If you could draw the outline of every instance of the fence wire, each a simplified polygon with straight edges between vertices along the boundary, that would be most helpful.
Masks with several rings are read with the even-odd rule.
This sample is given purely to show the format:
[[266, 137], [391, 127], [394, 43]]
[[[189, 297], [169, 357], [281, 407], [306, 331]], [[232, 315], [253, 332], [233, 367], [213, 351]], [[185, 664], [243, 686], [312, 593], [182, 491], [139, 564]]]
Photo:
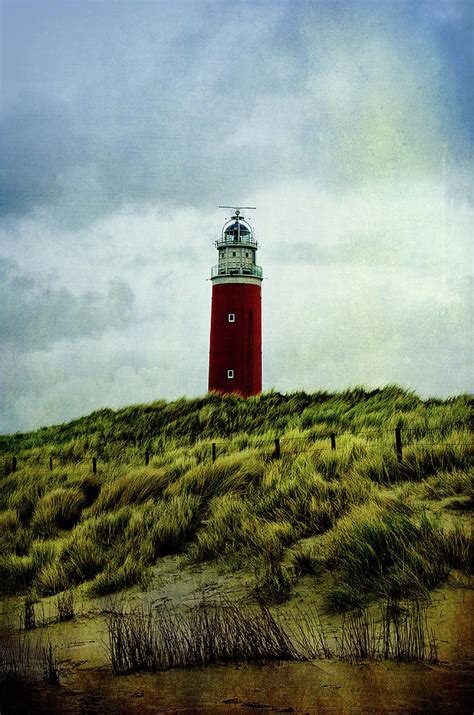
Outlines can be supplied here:
[[[215, 439], [211, 441], [198, 441], [191, 445], [173, 446], [177, 449], [195, 451], [200, 450], [203, 457], [200, 462], [208, 460], [214, 461], [220, 457], [248, 450], [261, 450], [262, 456], [278, 458], [292, 456], [295, 452], [308, 451], [312, 456], [328, 451], [338, 451], [358, 446], [346, 442], [352, 438], [362, 437], [370, 443], [359, 446], [378, 446], [382, 443], [394, 449], [400, 460], [404, 449], [412, 447], [472, 447], [467, 436], [463, 441], [457, 433], [455, 439], [443, 439], [446, 434], [471, 429], [468, 424], [459, 422], [449, 426], [433, 427], [407, 427], [352, 430], [338, 432], [312, 433], [300, 435], [286, 435], [263, 439], [258, 437], [238, 436], [233, 439]], [[51, 452], [47, 454], [25, 454], [21, 452], [17, 455], [3, 454], [4, 471], [7, 475], [16, 471], [24, 465], [48, 468], [52, 471], [59, 466], [79, 465], [90, 464], [93, 472], [97, 472], [98, 464], [137, 466], [137, 453], [143, 455], [143, 463], [147, 466], [152, 458], [163, 455], [163, 446], [154, 452], [149, 446], [131, 445], [124, 447], [124, 459], [119, 455], [108, 457], [100, 448], [86, 455], [63, 454]], [[135, 459], [126, 459], [129, 449], [135, 450]], [[324, 441], [328, 443], [320, 446], [313, 445]], [[433, 439], [436, 433], [440, 439]], [[304, 443], [305, 449], [298, 449]], [[150, 438], [148, 445], [153, 442]]]

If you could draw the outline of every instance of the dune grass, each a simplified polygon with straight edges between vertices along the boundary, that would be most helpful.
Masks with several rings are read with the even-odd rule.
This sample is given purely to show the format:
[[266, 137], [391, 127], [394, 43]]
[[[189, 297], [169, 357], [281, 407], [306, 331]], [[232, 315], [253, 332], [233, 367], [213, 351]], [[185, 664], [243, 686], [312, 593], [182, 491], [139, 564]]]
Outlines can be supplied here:
[[82, 510], [86, 502], [84, 494], [76, 487], [54, 489], [43, 496], [39, 499], [35, 507], [30, 524], [31, 530], [34, 536], [38, 537], [49, 538], [57, 533], [61, 529], [71, 529], [79, 519]]
[[[227, 569], [243, 568], [254, 573], [256, 597], [274, 602], [287, 598], [299, 573], [310, 573], [320, 580], [330, 608], [340, 610], [368, 603], [372, 599], [426, 593], [445, 579], [451, 568], [468, 569], [470, 537], [452, 522], [455, 511], [472, 509], [472, 443], [469, 429], [470, 397], [426, 401], [393, 385], [381, 390], [368, 391], [358, 388], [333, 395], [326, 393], [282, 395], [274, 391], [248, 400], [212, 395], [199, 399], [99, 411], [66, 425], [45, 428], [32, 433], [0, 437], [0, 466], [5, 474], [0, 481], [0, 588], [5, 593], [55, 594], [82, 584], [95, 596], [149, 583], [156, 560], [167, 554], [183, 554], [189, 563], [216, 559]], [[402, 428], [403, 460], [397, 457], [394, 441], [394, 427]], [[280, 437], [282, 459], [273, 459], [274, 439]], [[98, 458], [98, 473], [91, 473], [91, 455]], [[211, 441], [216, 443], [217, 461], [211, 461]], [[17, 455], [17, 471], [11, 472], [11, 454]], [[336, 434], [336, 450], [331, 449], [330, 433]], [[145, 447], [151, 456], [148, 466], [143, 463]], [[54, 454], [52, 471], [49, 467], [49, 454]]]
[[366, 608], [344, 617], [331, 647], [325, 628], [318, 614], [312, 610], [304, 614], [294, 613], [291, 622], [282, 623], [264, 604], [237, 604], [221, 599], [217, 601], [204, 600], [183, 612], [165, 607], [156, 608], [139, 606], [127, 611], [119, 606], [111, 609], [107, 619], [109, 659], [112, 671], [116, 675], [139, 671], [164, 671], [174, 668], [218, 664], [290, 660], [299, 661], [336, 657], [344, 660], [385, 659], [391, 658], [401, 661], [437, 661], [436, 641], [426, 622], [426, 604], [416, 601], [404, 603], [387, 602], [381, 617]]
[[24, 683], [24, 687], [31, 687], [31, 680], [42, 680], [54, 685], [58, 685], [60, 681], [60, 671], [56, 657], [55, 649], [51, 643], [39, 639], [33, 642], [25, 633], [8, 632], [0, 634], [0, 684], [4, 687], [13, 682]]
[[424, 510], [411, 508], [397, 499], [371, 502], [355, 507], [328, 532], [312, 556], [315, 561], [314, 571], [321, 573], [323, 569], [331, 573], [333, 581], [326, 591], [326, 600], [329, 607], [335, 611], [364, 606], [372, 598], [381, 598], [385, 597], [399, 599], [411, 596], [425, 597], [446, 578], [451, 568], [469, 569], [470, 559], [470, 537], [459, 528], [444, 526], [438, 517], [428, 515]]

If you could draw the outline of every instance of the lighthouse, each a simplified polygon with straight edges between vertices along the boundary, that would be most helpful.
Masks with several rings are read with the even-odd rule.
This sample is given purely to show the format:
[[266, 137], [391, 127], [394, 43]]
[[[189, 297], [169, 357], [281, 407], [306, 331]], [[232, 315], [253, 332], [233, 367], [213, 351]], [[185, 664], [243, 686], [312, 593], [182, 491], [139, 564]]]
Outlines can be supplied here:
[[222, 394], [239, 394], [246, 397], [260, 393], [262, 384], [261, 347], [261, 284], [263, 279], [262, 268], [256, 264], [257, 242], [249, 222], [241, 215], [241, 211], [255, 207], [221, 207], [234, 209], [233, 217], [224, 224], [221, 235], [215, 242], [218, 253], [218, 263], [211, 269], [212, 295], [208, 390]]

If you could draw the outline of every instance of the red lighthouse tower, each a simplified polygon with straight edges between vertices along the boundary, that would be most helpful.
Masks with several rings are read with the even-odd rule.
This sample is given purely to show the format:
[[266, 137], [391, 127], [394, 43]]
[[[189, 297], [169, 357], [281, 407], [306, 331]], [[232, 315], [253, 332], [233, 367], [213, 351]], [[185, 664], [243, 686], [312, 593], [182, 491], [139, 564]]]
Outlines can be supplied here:
[[237, 393], [245, 397], [260, 393], [262, 381], [261, 354], [261, 298], [262, 268], [256, 264], [257, 243], [250, 225], [241, 215], [241, 209], [254, 207], [219, 207], [223, 208], [234, 208], [234, 216], [224, 225], [221, 236], [215, 243], [218, 253], [218, 264], [211, 269], [212, 297], [209, 371], [208, 390], [224, 394]]

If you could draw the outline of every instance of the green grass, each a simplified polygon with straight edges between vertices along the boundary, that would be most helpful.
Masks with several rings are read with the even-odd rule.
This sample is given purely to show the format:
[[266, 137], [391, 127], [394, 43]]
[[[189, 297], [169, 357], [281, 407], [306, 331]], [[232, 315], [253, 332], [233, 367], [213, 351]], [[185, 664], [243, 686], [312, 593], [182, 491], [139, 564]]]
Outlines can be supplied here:
[[117, 568], [110, 566], [96, 576], [89, 585], [88, 592], [91, 596], [102, 596], [117, 592], [137, 584], [144, 588], [148, 585], [151, 577], [150, 571], [143, 567], [141, 563], [129, 557]]
[[49, 538], [57, 534], [60, 529], [69, 529], [76, 524], [86, 503], [85, 495], [76, 487], [54, 489], [40, 498], [37, 503], [30, 524], [32, 533], [38, 537]]
[[321, 576], [325, 571], [332, 575], [331, 584], [326, 588], [326, 603], [331, 610], [343, 610], [362, 607], [371, 599], [384, 597], [399, 599], [415, 596], [424, 597], [444, 580], [452, 568], [468, 569], [471, 562], [472, 546], [469, 536], [461, 528], [443, 524], [439, 517], [429, 515], [421, 507], [413, 508], [396, 498], [372, 500], [361, 506], [355, 507], [344, 517], [317, 543], [293, 554], [294, 564], [302, 571]]
[[145, 502], [150, 499], [155, 499], [160, 497], [165, 487], [169, 484], [171, 477], [165, 469], [141, 468], [134, 467], [125, 474], [112, 481], [108, 482], [103, 486], [97, 499], [91, 508], [90, 513], [97, 514], [106, 511], [118, 509], [124, 506]]
[[0, 513], [0, 554], [4, 554], [27, 555], [32, 542], [32, 536], [29, 530], [25, 529], [21, 523], [16, 510], [9, 509]]
[[[100, 411], [70, 423], [29, 433], [0, 437], [0, 468], [4, 474], [0, 482], [0, 587], [4, 593], [54, 594], [82, 584], [94, 596], [148, 583], [155, 561], [166, 554], [183, 554], [188, 562], [217, 560], [227, 569], [243, 568], [255, 575], [255, 592], [259, 599], [281, 601], [287, 597], [300, 573], [310, 573], [332, 609], [342, 610], [384, 597], [401, 598], [414, 593], [424, 595], [444, 580], [452, 568], [468, 569], [470, 544], [462, 525], [473, 504], [472, 455], [469, 396], [426, 401], [393, 385], [380, 390], [352, 389], [337, 394], [300, 392], [288, 395], [271, 392], [249, 399], [211, 395], [203, 398]], [[398, 460], [394, 443], [395, 426], [402, 429], [403, 459]], [[274, 438], [280, 437], [282, 459], [273, 460]], [[98, 474], [91, 472], [91, 456], [98, 457]], [[217, 444], [217, 460], [211, 462], [211, 441]], [[18, 470], [11, 473], [11, 455], [17, 456]], [[336, 449], [332, 451], [329, 434], [336, 434]], [[144, 464], [145, 447], [151, 454], [149, 466]], [[49, 454], [53, 455], [53, 470], [49, 470]]]
[[424, 482], [421, 488], [421, 494], [425, 499], [439, 500], [447, 497], [462, 496], [474, 499], [474, 470], [471, 469], [466, 471], [456, 470], [449, 472], [441, 471], [433, 475]]

